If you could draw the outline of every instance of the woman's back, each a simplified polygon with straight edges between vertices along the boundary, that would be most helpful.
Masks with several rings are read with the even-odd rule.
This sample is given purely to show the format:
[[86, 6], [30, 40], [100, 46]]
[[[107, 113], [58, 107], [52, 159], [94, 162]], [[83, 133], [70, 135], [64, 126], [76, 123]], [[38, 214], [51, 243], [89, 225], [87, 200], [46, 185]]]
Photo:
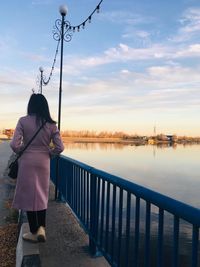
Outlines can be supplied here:
[[[30, 228], [30, 232], [23, 235], [24, 239], [31, 242], [45, 241], [45, 220], [49, 191], [50, 169], [50, 155], [58, 155], [65, 149], [58, 129], [54, 120], [51, 118], [47, 100], [42, 94], [32, 94], [29, 101], [27, 111], [28, 115], [20, 118], [16, 127], [13, 138], [10, 144], [14, 152], [17, 153], [24, 152], [19, 159], [19, 167], [15, 192], [13, 203], [14, 208], [26, 211]], [[41, 130], [38, 133], [30, 143], [29, 142], [39, 129]], [[29, 145], [23, 152], [23, 149], [28, 143]], [[41, 125], [44, 126], [40, 129]]]
[[[35, 138], [33, 140], [24, 153], [37, 151], [35, 152], [46, 152], [50, 154], [56, 152], [54, 153], [59, 153], [58, 149], [59, 150], [62, 151], [63, 149], [63, 145], [60, 139], [61, 138], [56, 138], [57, 134], [59, 137], [59, 133], [56, 124], [47, 122], [42, 128]], [[15, 134], [13, 139], [11, 143], [11, 146], [16, 153], [18, 153], [22, 147], [22, 142], [24, 147], [24, 144], [25, 146], [37, 131], [41, 125], [41, 123], [39, 124], [37, 120], [35, 115], [28, 115], [20, 118], [16, 127]], [[49, 145], [51, 141], [52, 140], [56, 147], [57, 151], [53, 151], [50, 147]]]

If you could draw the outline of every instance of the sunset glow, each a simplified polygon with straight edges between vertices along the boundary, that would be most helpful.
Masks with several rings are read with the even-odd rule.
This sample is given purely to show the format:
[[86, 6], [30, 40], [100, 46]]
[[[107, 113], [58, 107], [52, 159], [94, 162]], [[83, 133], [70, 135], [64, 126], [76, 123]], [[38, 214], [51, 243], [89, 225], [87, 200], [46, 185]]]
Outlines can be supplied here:
[[[200, 126], [199, 121], [200, 105], [200, 3], [196, 0], [158, 1], [137, 0], [115, 1], [104, 0], [101, 6], [100, 13], [94, 15], [91, 22], [78, 32], [73, 33], [72, 41], [64, 44], [63, 88], [62, 101], [62, 113], [61, 128], [77, 130], [85, 129], [99, 131], [121, 131], [140, 134], [153, 134], [154, 128], [160, 133], [183, 135], [200, 136]], [[53, 61], [57, 43], [53, 38], [52, 31], [55, 20], [60, 17], [59, 10], [60, 4], [67, 4], [68, 10], [66, 18], [73, 26], [81, 23], [95, 7], [99, 3], [92, 0], [78, 0], [69, 0], [65, 3], [54, 0], [44, 0], [20, 1], [15, 0], [11, 1], [2, 1], [0, 12], [1, 21], [0, 26], [1, 33], [0, 42], [0, 128], [15, 128], [18, 118], [26, 114], [27, 103], [33, 88], [37, 93], [39, 89], [39, 66], [44, 67], [44, 74], [48, 77]], [[43, 94], [47, 97], [53, 116], [57, 121], [59, 77], [59, 54], [50, 84], [43, 88]]]

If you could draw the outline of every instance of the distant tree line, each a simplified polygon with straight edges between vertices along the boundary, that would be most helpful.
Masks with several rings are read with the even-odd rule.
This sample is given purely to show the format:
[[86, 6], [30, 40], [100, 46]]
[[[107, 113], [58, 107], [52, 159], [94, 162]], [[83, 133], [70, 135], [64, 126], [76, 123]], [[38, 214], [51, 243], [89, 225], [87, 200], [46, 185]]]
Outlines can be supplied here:
[[138, 134], [132, 135], [130, 135], [122, 131], [117, 131], [113, 132], [107, 131], [102, 131], [98, 132], [96, 131], [82, 130], [78, 131], [72, 130], [68, 130], [66, 131], [62, 131], [61, 134], [64, 137], [73, 137], [96, 138], [121, 138], [125, 139], [130, 138], [142, 138], [137, 135]]
[[[144, 136], [136, 134], [128, 134], [122, 131], [118, 131], [112, 132], [108, 131], [104, 131], [96, 132], [98, 131], [80, 130], [66, 130], [61, 132], [62, 137], [68, 137], [87, 138], [117, 138], [127, 140], [147, 140], [151, 139], [163, 142], [165, 142], [169, 141], [169, 135], [163, 134], [163, 133], [155, 135], [156, 136]], [[178, 136], [174, 134], [175, 135], [171, 135], [170, 141], [175, 142], [200, 142], [200, 137], [180, 136]]]
[[[200, 137], [180, 136], [175, 135], [177, 134], [169, 135], [163, 134], [163, 133], [155, 135], [147, 136], [138, 135], [137, 133], [132, 134], [128, 134], [122, 131], [113, 131], [115, 132], [107, 131], [101, 131], [99, 132], [91, 130], [63, 130], [65, 131], [61, 131], [62, 138], [63, 137], [67, 138], [71, 137], [76, 138], [116, 138], [129, 141], [133, 140], [140, 141], [138, 140], [145, 141], [152, 140], [160, 142], [165, 142], [170, 141], [178, 143], [200, 143]], [[1, 132], [9, 137], [7, 138], [12, 138], [14, 131], [14, 129], [3, 129]]]

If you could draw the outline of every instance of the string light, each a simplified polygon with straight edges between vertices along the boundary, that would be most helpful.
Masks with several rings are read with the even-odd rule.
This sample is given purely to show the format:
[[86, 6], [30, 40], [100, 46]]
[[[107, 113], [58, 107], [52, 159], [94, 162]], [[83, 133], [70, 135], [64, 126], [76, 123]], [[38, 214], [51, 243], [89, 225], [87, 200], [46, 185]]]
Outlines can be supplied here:
[[47, 80], [45, 80], [45, 76], [42, 76], [42, 82], [44, 86], [45, 84], [45, 86], [49, 83], [53, 73], [56, 61], [57, 56], [58, 54], [58, 50], [60, 42], [61, 41], [58, 41], [56, 50], [53, 62], [49, 76]]
[[93, 11], [87, 18], [87, 19], [80, 24], [75, 26], [71, 26], [72, 29], [73, 27], [73, 31], [74, 33], [76, 28], [79, 33], [80, 30], [82, 26], [82, 29], [84, 29], [86, 24], [86, 22], [91, 23], [92, 17], [95, 12], [98, 13], [100, 12], [100, 6], [103, 1], [104, 0], [101, 0], [94, 10]]
[[[103, 1], [104, 0], [101, 0], [99, 3], [90, 15], [80, 24], [75, 26], [71, 26], [70, 24], [69, 29], [69, 31], [71, 31], [75, 32], [77, 28], [78, 33], [82, 27], [83, 30], [84, 29], [85, 29], [86, 22], [91, 23], [92, 17], [95, 12], [98, 13], [100, 12], [100, 6]], [[49, 82], [53, 73], [55, 65], [58, 52], [59, 44], [60, 44], [60, 40], [59, 38], [58, 42], [54, 58], [53, 62], [49, 76], [47, 80], [45, 80], [45, 76], [42, 77], [42, 81], [43, 85], [47, 85]]]

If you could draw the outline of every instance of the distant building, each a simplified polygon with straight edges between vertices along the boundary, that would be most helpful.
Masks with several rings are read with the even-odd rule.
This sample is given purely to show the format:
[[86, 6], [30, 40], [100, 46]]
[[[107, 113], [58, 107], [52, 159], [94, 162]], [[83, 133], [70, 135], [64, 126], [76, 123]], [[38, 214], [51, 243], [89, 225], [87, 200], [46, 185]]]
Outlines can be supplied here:
[[177, 140], [177, 136], [175, 135], [166, 135], [166, 137], [167, 137], [169, 142], [176, 142]]
[[166, 136], [168, 139], [168, 141], [172, 142], [173, 136], [174, 135], [166, 135]]
[[3, 132], [3, 134], [7, 136], [9, 138], [11, 138], [12, 137], [14, 133], [14, 129], [4, 129]]
[[0, 134], [0, 140], [4, 140], [8, 139], [8, 136], [4, 134]]

